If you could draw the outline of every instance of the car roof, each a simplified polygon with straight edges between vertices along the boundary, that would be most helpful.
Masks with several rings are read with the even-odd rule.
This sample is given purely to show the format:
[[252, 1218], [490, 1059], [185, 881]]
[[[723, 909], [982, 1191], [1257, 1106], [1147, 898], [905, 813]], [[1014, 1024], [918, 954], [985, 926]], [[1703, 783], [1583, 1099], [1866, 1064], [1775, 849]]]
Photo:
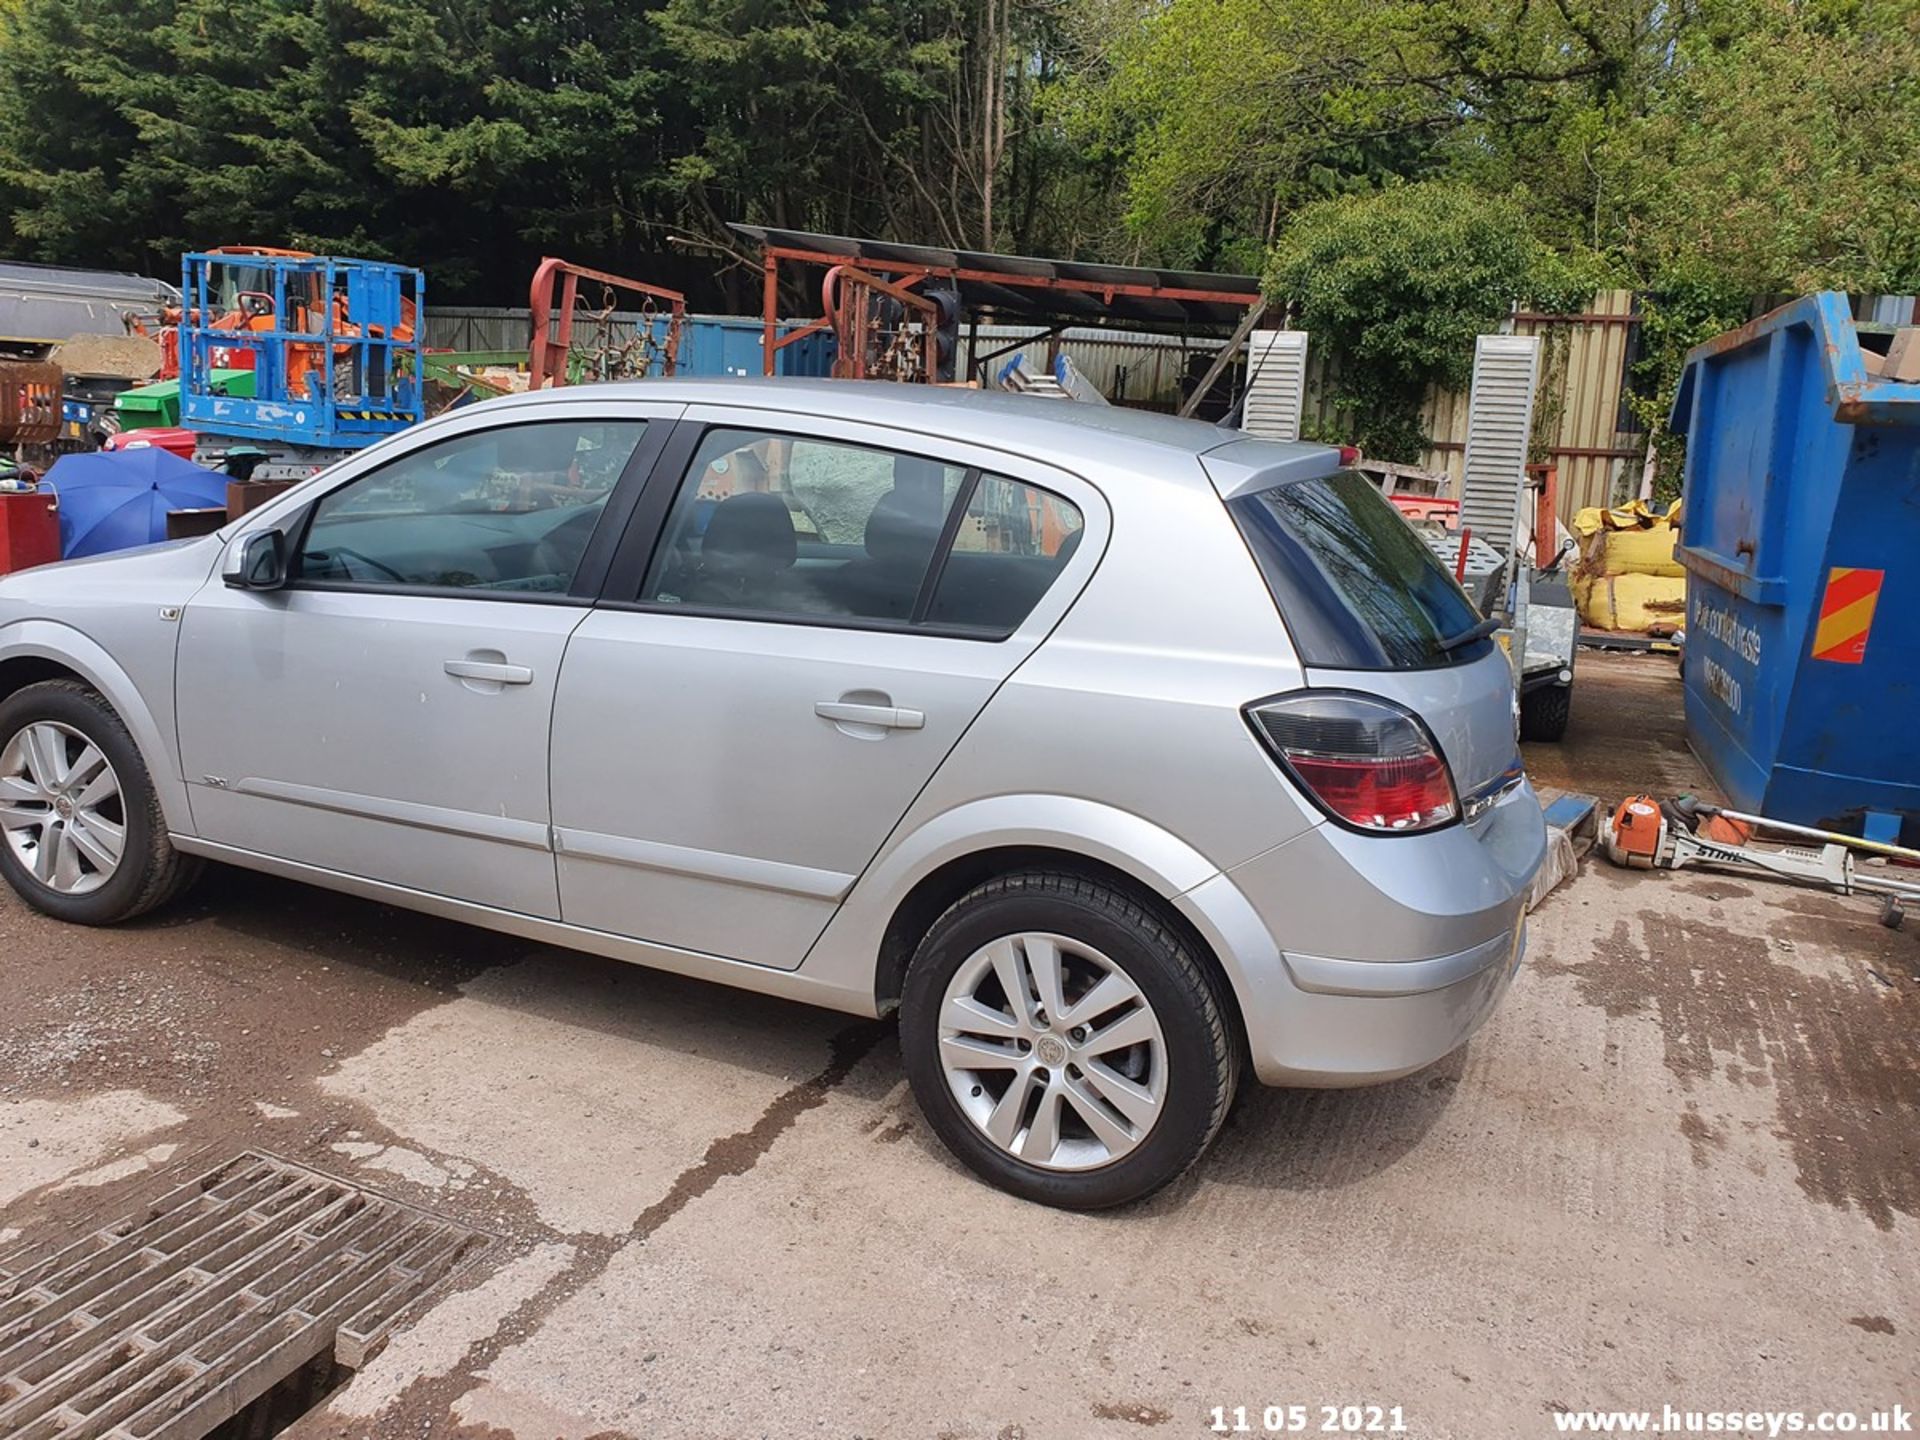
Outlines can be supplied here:
[[[1152, 476], [1171, 453], [1194, 458], [1230, 445], [1238, 462], [1290, 474], [1324, 473], [1337, 467], [1339, 451], [1329, 446], [1259, 439], [1205, 422], [1136, 409], [960, 387], [873, 381], [798, 379], [671, 379], [615, 381], [545, 390], [490, 404], [551, 404], [595, 393], [639, 400], [664, 401], [869, 422], [1020, 454], [1075, 470], [1088, 459], [1104, 466]], [[1199, 478], [1198, 467], [1182, 466], [1178, 478], [1190, 484]]]

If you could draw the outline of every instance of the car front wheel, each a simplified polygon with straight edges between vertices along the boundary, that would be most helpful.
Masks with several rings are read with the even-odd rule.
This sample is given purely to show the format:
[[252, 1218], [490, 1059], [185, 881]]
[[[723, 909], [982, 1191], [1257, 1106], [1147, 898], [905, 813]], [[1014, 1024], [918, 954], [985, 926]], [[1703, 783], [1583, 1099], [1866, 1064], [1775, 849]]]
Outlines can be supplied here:
[[1028, 1199], [1064, 1208], [1096, 1209], [1134, 1201], [1164, 1186], [1194, 1163], [1216, 1136], [1237, 1086], [1238, 1052], [1214, 988], [1188, 942], [1128, 894], [1097, 881], [1069, 874], [1019, 873], [981, 884], [958, 901], [929, 930], [908, 971], [901, 1003], [901, 1041], [908, 1078], [931, 1127], [963, 1162], [993, 1184]]
[[0, 872], [25, 902], [47, 914], [74, 923], [104, 925], [132, 918], [172, 898], [197, 875], [200, 863], [173, 850], [146, 766], [120, 718], [98, 693], [76, 681], [50, 681], [25, 687], [0, 703]]

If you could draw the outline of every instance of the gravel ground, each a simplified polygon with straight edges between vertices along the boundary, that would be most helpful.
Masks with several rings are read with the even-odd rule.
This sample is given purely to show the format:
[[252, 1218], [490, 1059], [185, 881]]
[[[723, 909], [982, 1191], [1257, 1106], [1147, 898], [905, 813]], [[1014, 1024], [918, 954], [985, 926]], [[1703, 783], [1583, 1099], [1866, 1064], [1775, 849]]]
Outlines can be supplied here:
[[[505, 1236], [498, 1264], [443, 1301], [289, 1433], [297, 1440], [356, 1437], [942, 1437], [988, 1440], [1207, 1434], [1212, 1406], [1357, 1405], [1401, 1406], [1412, 1437], [1546, 1436], [1564, 1408], [1859, 1409], [1920, 1401], [1920, 935], [1881, 929], [1870, 905], [1726, 877], [1616, 872], [1592, 861], [1536, 913], [1528, 962], [1500, 1014], [1463, 1052], [1399, 1084], [1349, 1093], [1249, 1091], [1197, 1172], [1143, 1206], [1099, 1217], [1048, 1213], [975, 1184], [925, 1132], [905, 1088], [892, 1029], [525, 943], [237, 872], [220, 872], [165, 914], [111, 933], [62, 928], [0, 898], [0, 1242], [51, 1240], [113, 1217], [142, 1189], [255, 1146], [345, 1175]], [[1569, 741], [1528, 756], [1540, 782], [1602, 795], [1703, 787], [1681, 743], [1671, 660], [1586, 657]]]

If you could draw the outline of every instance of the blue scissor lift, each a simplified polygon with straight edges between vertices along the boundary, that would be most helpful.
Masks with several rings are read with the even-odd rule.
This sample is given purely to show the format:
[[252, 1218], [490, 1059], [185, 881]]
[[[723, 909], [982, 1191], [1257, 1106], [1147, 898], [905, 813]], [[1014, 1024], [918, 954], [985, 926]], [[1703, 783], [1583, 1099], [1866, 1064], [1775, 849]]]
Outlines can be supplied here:
[[[202, 454], [252, 445], [267, 455], [252, 475], [257, 479], [301, 479], [332, 461], [423, 420], [422, 351], [425, 275], [417, 269], [368, 260], [234, 250], [190, 253], [183, 258], [183, 319], [180, 326], [181, 424], [200, 433]], [[252, 370], [251, 395], [234, 382], [234, 371]]]

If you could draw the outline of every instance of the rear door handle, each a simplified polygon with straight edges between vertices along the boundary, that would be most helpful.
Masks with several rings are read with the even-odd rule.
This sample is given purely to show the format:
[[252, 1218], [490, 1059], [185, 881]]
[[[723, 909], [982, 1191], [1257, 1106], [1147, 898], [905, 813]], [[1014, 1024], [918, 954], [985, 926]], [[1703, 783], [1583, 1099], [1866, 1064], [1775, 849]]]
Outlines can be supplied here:
[[509, 664], [468, 660], [447, 660], [444, 665], [445, 673], [456, 678], [491, 682], [503, 685], [527, 685], [532, 683], [533, 671], [527, 667]]
[[892, 729], [922, 729], [925, 723], [925, 715], [921, 711], [896, 707], [842, 702], [818, 702], [814, 708], [818, 717], [840, 723], [862, 724]]

